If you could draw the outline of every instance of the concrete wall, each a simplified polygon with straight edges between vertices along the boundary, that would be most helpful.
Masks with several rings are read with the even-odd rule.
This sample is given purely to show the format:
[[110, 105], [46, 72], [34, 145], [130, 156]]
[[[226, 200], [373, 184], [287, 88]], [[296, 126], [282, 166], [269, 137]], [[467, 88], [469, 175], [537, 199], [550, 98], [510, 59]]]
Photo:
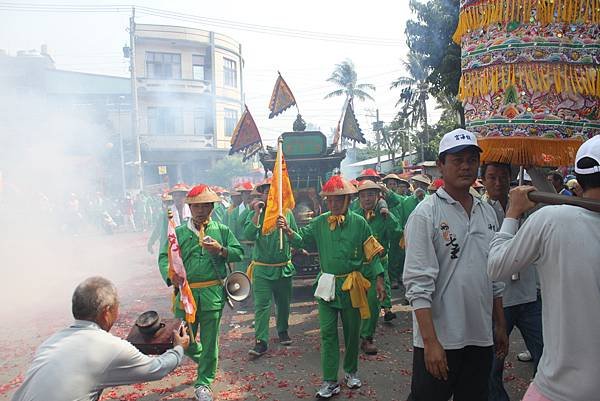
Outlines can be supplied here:
[[[172, 26], [139, 24], [136, 28], [136, 70], [138, 81], [139, 130], [141, 135], [148, 135], [147, 111], [149, 107], [177, 107], [183, 110], [183, 131], [177, 136], [194, 136], [194, 110], [201, 104], [211, 109], [214, 120], [213, 129], [213, 146], [223, 149], [228, 149], [230, 145], [230, 137], [225, 135], [224, 109], [235, 109], [241, 117], [242, 107], [242, 62], [239, 43], [227, 36], [198, 29]], [[181, 78], [169, 80], [147, 78], [145, 55], [147, 51], [181, 54]], [[205, 73], [205, 81], [194, 81], [192, 70], [192, 55], [205, 55], [210, 67]], [[224, 58], [235, 60], [237, 72], [237, 88], [224, 85]]]

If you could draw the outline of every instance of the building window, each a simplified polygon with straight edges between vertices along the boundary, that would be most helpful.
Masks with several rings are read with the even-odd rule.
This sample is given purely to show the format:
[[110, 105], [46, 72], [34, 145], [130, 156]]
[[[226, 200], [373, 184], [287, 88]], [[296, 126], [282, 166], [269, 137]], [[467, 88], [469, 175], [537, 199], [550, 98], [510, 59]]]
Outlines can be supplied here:
[[206, 80], [206, 71], [205, 67], [206, 65], [205, 60], [205, 56], [201, 55], [192, 55], [192, 72], [193, 80]]
[[212, 135], [212, 126], [209, 114], [207, 109], [199, 108], [194, 110], [194, 135]]
[[235, 61], [230, 59], [224, 58], [224, 66], [223, 70], [224, 78], [224, 85], [231, 87], [237, 87], [237, 65]]
[[224, 112], [224, 118], [225, 134], [226, 136], [230, 136], [232, 135], [237, 123], [238, 119], [238, 114], [237, 110], [229, 109], [225, 109]]
[[183, 135], [183, 125], [182, 110], [179, 108], [157, 107], [148, 107], [148, 133], [151, 135]]
[[147, 78], [160, 79], [181, 79], [181, 55], [172, 53], [145, 52], [146, 62], [146, 70]]

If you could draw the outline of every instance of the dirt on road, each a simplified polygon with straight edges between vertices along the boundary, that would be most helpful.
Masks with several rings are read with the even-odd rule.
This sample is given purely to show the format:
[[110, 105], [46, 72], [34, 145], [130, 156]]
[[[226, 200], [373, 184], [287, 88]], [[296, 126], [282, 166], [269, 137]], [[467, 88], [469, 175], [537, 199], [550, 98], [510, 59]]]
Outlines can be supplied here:
[[[9, 399], [20, 383], [36, 348], [45, 338], [71, 321], [69, 304], [74, 282], [91, 275], [103, 275], [115, 282], [119, 289], [121, 301], [121, 315], [111, 332], [125, 338], [136, 317], [145, 310], [156, 309], [162, 316], [170, 317], [170, 291], [163, 283], [156, 265], [156, 255], [147, 254], [145, 244], [146, 234], [120, 234], [113, 236], [100, 236], [76, 240], [86, 263], [79, 263], [77, 270], [62, 272], [59, 277], [68, 277], [69, 287], [48, 281], [51, 276], [43, 275], [45, 283], [57, 289], [44, 292], [44, 300], [33, 297], [10, 297], [11, 307], [2, 309], [2, 321], [12, 323], [0, 325], [0, 399]], [[293, 340], [292, 346], [287, 347], [278, 345], [272, 317], [269, 353], [257, 359], [249, 357], [248, 350], [254, 343], [252, 306], [238, 304], [233, 310], [226, 306], [221, 327], [219, 369], [213, 388], [216, 400], [283, 400], [314, 399], [316, 389], [321, 382], [319, 329], [316, 306], [309, 281], [299, 279], [295, 284], [289, 333]], [[392, 324], [380, 323], [375, 339], [379, 352], [376, 356], [360, 355], [359, 374], [363, 382], [362, 388], [355, 390], [344, 389], [335, 399], [376, 400], [383, 401], [406, 400], [409, 392], [412, 363], [412, 325], [410, 309], [399, 304], [399, 292], [393, 291], [392, 298], [398, 317]], [[172, 400], [192, 400], [196, 366], [187, 357], [182, 365], [161, 381], [104, 390], [102, 400], [145, 401]], [[520, 400], [528, 385], [532, 372], [531, 364], [517, 362], [515, 354], [526, 348], [516, 332], [511, 338], [511, 353], [506, 359], [505, 386], [512, 400]], [[12, 282], [14, 293], [27, 295], [27, 275], [22, 281]], [[43, 287], [44, 283], [31, 279], [34, 286]], [[27, 306], [20, 312], [22, 302]]]

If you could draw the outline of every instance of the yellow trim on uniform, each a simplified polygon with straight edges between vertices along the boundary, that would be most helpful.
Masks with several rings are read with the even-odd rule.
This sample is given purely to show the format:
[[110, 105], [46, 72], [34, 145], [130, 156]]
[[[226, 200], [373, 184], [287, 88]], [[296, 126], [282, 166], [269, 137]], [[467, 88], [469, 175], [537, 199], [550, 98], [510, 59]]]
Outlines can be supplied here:
[[371, 285], [370, 281], [365, 278], [360, 271], [354, 271], [346, 275], [338, 276], [335, 277], [341, 277], [346, 276], [346, 278], [341, 289], [349, 292], [353, 308], [358, 308], [362, 319], [369, 319], [371, 315], [367, 297], [367, 292]]
[[222, 285], [222, 281], [220, 280], [212, 280], [208, 281], [205, 281], [192, 283], [188, 283], [191, 289], [195, 289], [206, 288], [211, 286]]
[[380, 254], [384, 251], [384, 247], [379, 243], [375, 237], [371, 235], [363, 244], [363, 249], [365, 256], [367, 262], [370, 262], [374, 256]]
[[271, 264], [252, 260], [248, 267], [246, 271], [246, 274], [249, 278], [251, 282], [253, 278], [253, 273], [255, 266], [279, 267], [283, 267], [288, 265], [290, 262], [289, 260], [285, 262]]
[[329, 226], [329, 230], [333, 231], [339, 226], [340, 226], [344, 223], [346, 215], [331, 215], [327, 217], [327, 219]]

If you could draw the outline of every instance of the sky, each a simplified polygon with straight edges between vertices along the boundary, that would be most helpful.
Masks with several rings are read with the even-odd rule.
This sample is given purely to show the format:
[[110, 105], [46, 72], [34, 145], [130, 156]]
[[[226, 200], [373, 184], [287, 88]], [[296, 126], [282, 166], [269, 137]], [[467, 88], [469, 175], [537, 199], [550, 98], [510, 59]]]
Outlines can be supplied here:
[[[301, 37], [291, 37], [278, 34], [253, 32], [230, 26], [219, 26], [153, 16], [140, 9], [136, 11], [136, 22], [186, 26], [215, 31], [228, 35], [241, 43], [245, 64], [243, 72], [246, 101], [266, 144], [273, 144], [280, 133], [290, 130], [297, 113], [293, 108], [272, 120], [268, 119], [268, 102], [279, 70], [293, 91], [304, 120], [317, 126], [328, 136], [337, 123], [343, 106], [343, 97], [324, 100], [324, 95], [337, 88], [326, 81], [336, 64], [346, 59], [353, 60], [358, 74], [358, 82], [374, 84], [377, 89], [373, 95], [375, 101], [356, 102], [355, 107], [361, 128], [368, 138], [375, 138], [370, 128], [378, 108], [382, 122], [391, 122], [397, 111], [395, 104], [399, 96], [399, 89], [390, 89], [391, 81], [405, 74], [401, 61], [408, 52], [404, 31], [406, 20], [411, 18], [407, 0], [373, 0], [369, 2], [330, 0], [277, 1], [267, 0], [242, 1], [232, 0], [207, 1], [153, 0], [124, 3], [81, 0], [72, 3], [33, 0], [18, 2], [21, 6], [29, 4], [42, 5], [123, 5], [117, 11], [113, 7], [110, 12], [29, 12], [8, 10], [0, 0], [0, 48], [14, 55], [18, 50], [39, 49], [44, 43], [60, 69], [124, 76], [128, 76], [128, 60], [123, 58], [121, 48], [128, 42], [129, 36], [127, 30], [131, 4], [197, 16], [271, 27], [278, 27], [331, 34], [317, 40]], [[376, 43], [363, 44], [347, 37], [378, 38]], [[439, 117], [439, 111], [429, 106], [430, 121], [435, 122]], [[344, 35], [345, 42], [331, 40], [331, 35]]]

